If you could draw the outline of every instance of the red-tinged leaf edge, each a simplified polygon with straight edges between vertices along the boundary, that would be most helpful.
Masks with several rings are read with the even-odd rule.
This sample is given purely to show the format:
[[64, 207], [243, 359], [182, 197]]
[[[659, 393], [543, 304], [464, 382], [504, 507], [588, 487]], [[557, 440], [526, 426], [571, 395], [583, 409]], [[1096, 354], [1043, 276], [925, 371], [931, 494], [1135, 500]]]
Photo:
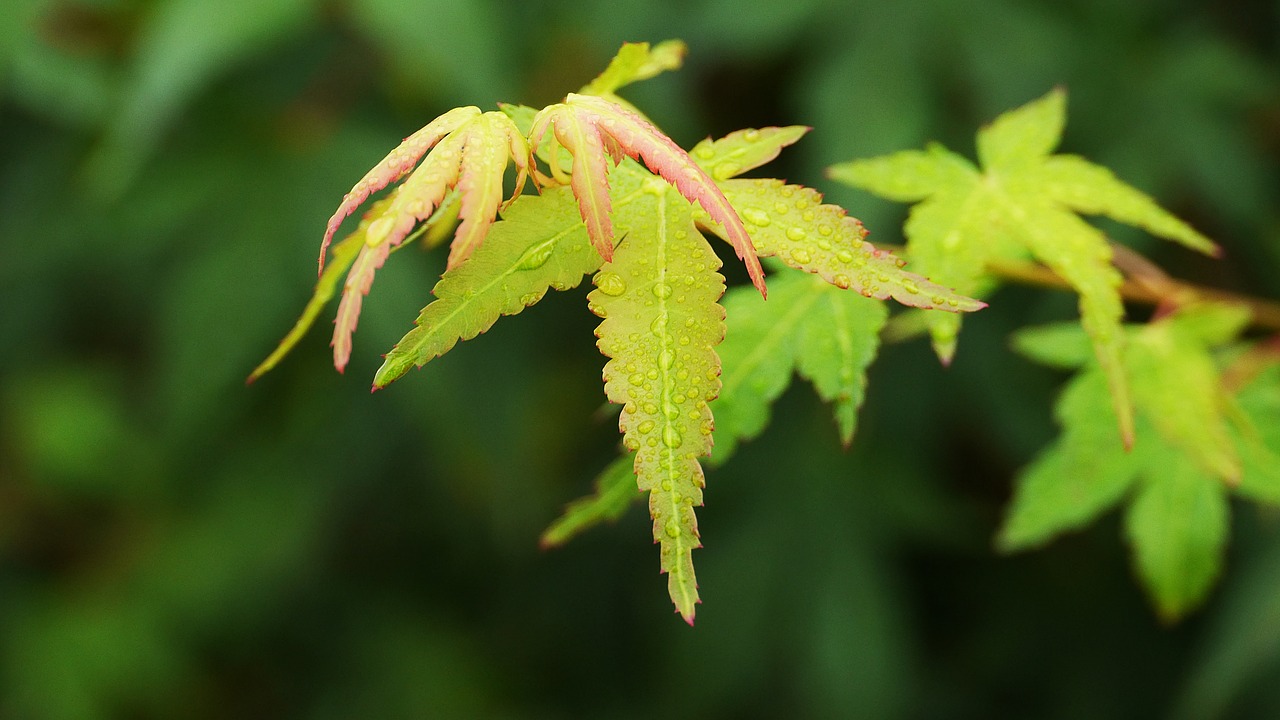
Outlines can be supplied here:
[[471, 119], [481, 114], [478, 107], [468, 106], [451, 110], [441, 115], [407, 138], [361, 178], [344, 197], [338, 208], [328, 221], [318, 260], [318, 276], [323, 272], [327, 250], [335, 233], [343, 221], [373, 193], [402, 177], [417, 164], [424, 154], [444, 137]]

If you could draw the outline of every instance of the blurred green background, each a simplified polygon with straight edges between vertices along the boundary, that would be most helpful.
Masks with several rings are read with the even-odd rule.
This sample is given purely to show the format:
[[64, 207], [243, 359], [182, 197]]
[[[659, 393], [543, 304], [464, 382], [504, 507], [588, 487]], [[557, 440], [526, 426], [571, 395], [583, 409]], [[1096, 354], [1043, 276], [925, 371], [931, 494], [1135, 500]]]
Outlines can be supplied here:
[[1071, 91], [1065, 149], [1108, 165], [1220, 242], [1227, 259], [1213, 264], [1108, 226], [1181, 277], [1280, 298], [1280, 5], [1273, 0], [849, 1], [630, 0], [504, 3], [499, 0], [5, 0], [0, 3], [0, 570], [0, 719], [104, 718], [733, 717], [989, 718], [1280, 717], [1280, 518], [1238, 505], [1227, 574], [1203, 611], [1174, 628], [1158, 624], [1133, 580], [1115, 517], [1030, 555], [996, 557], [990, 544], [1014, 475], [1055, 433], [1049, 408], [1062, 378], [1010, 353], [1006, 335], [1024, 324], [1073, 317], [1074, 298], [1058, 292], [1007, 288], [967, 324], [955, 365], [943, 371], [922, 341], [886, 347], [875, 366], [855, 445], [842, 453], [829, 414], [801, 384], [784, 396], [767, 433], [709, 476], [697, 564], [705, 602], [692, 631], [673, 616], [643, 511], [544, 554], [536, 536], [612, 457], [619, 439], [599, 386], [601, 364], [582, 290], [554, 295], [381, 393], [367, 392], [380, 355], [408, 328], [442, 268], [442, 254], [403, 253], [383, 271], [367, 305], [348, 374], [332, 372], [322, 326], [277, 370], [247, 389], [242, 380], [288, 328], [310, 293], [322, 226], [344, 191], [402, 137], [455, 104], [548, 103], [592, 78], [624, 40], [686, 39], [687, 66], [626, 93], [682, 144], [742, 127], [801, 123], [816, 127], [771, 173], [818, 187], [869, 225], [874, 242], [899, 243], [903, 209], [824, 180], [826, 164], [939, 141], [970, 155], [976, 126], [1061, 84]]

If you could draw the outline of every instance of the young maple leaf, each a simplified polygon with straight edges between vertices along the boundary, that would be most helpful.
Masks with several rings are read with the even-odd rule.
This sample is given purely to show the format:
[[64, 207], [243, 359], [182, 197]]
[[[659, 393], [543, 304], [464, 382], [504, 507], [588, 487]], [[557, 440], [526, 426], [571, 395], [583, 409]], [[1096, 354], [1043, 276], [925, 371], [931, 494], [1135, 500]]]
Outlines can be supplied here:
[[1241, 308], [1221, 305], [1190, 306], [1160, 320], [1130, 330], [1123, 368], [1134, 394], [1137, 441], [1131, 452], [1108, 440], [1114, 431], [1114, 411], [1103, 371], [1090, 361], [1090, 339], [1075, 325], [1025, 331], [1016, 336], [1018, 349], [1036, 359], [1059, 366], [1084, 368], [1064, 391], [1055, 411], [1064, 431], [1058, 440], [1022, 472], [997, 544], [1007, 552], [1039, 546], [1060, 533], [1083, 526], [1131, 495], [1125, 522], [1137, 572], [1161, 617], [1174, 620], [1203, 601], [1218, 573], [1228, 534], [1230, 492], [1280, 506], [1280, 436], [1258, 430], [1280, 426], [1280, 364], [1237, 391], [1225, 385], [1213, 350], [1233, 341], [1247, 322], [1249, 313]]
[[[1022, 259], [1029, 253], [1071, 284], [1079, 292], [1082, 320], [1110, 386], [1123, 439], [1129, 444], [1133, 438], [1132, 404], [1121, 364], [1123, 310], [1118, 289], [1122, 276], [1111, 264], [1112, 251], [1104, 235], [1076, 214], [1104, 215], [1209, 254], [1218, 253], [1215, 244], [1159, 207], [1151, 198], [1118, 180], [1111, 172], [1078, 156], [1049, 154], [1058, 145], [1065, 120], [1066, 92], [1058, 89], [1027, 105], [1003, 115], [978, 133], [977, 144], [982, 170], [939, 145], [830, 167], [830, 177], [896, 201], [916, 202], [906, 223], [907, 255], [913, 267], [934, 280], [970, 295], [980, 295], [992, 289], [996, 279], [983, 268], [1000, 259]], [[938, 356], [947, 363], [953, 355], [961, 316], [932, 314], [926, 319]]]
[[340, 223], [373, 192], [408, 174], [408, 178], [397, 188], [389, 206], [365, 230], [365, 243], [352, 265], [344, 285], [332, 341], [335, 367], [342, 372], [350, 358], [351, 338], [358, 321], [363, 297], [368, 293], [377, 270], [418, 223], [431, 217], [452, 187], [459, 193], [460, 201], [458, 225], [448, 258], [448, 267], [455, 267], [468, 258], [482, 242], [497, 214], [503, 198], [503, 178], [509, 156], [517, 164], [518, 172], [513, 197], [519, 194], [526, 174], [529, 154], [526, 140], [507, 115], [497, 111], [481, 113], [477, 107], [466, 107], [447, 112], [404, 141], [352, 188], [328, 223], [320, 255], [322, 272], [326, 248]]
[[733, 207], [710, 176], [667, 136], [638, 114], [602, 97], [570, 93], [563, 102], [546, 107], [535, 117], [529, 136], [531, 150], [536, 150], [550, 128], [557, 142], [572, 155], [572, 173], [566, 173], [560, 166], [559, 152], [549, 153], [550, 178], [542, 174], [531, 155], [529, 162], [535, 179], [540, 185], [570, 184], [573, 190], [590, 239], [604, 260], [612, 260], [614, 244], [606, 154], [616, 163], [623, 155], [642, 160], [651, 170], [672, 185], [689, 201], [698, 203], [712, 221], [721, 224], [738, 257], [744, 262], [753, 283], [763, 296], [766, 292], [763, 273], [750, 237]]

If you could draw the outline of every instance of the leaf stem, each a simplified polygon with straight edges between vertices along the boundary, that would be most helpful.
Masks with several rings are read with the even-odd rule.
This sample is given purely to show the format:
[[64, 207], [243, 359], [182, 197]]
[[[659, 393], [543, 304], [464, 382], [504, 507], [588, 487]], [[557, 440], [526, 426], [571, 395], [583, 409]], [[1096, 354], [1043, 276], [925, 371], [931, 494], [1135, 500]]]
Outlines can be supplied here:
[[[1180, 304], [1192, 299], [1202, 299], [1244, 305], [1250, 309], [1253, 326], [1280, 332], [1280, 303], [1255, 297], [1186, 282], [1167, 276], [1155, 265], [1135, 251], [1118, 245], [1112, 245], [1117, 249], [1115, 265], [1127, 275], [1119, 290], [1124, 300], [1159, 306], [1175, 303]], [[1025, 284], [1064, 289], [1071, 289], [1067, 282], [1048, 268], [1036, 262], [994, 260], [987, 263], [987, 270], [1000, 278]]]

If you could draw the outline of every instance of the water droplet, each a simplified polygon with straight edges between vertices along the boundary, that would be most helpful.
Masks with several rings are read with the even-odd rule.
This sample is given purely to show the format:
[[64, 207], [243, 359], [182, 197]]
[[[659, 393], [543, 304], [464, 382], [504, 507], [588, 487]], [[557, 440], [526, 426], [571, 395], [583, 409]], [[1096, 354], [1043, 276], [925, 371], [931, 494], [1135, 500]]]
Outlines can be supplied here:
[[633, 414], [638, 410], [634, 402], [626, 402], [623, 407], [623, 412], [629, 415]]
[[474, 289], [469, 288], [463, 292], [463, 298], [469, 300], [474, 298], [477, 294]]
[[743, 133], [743, 139], [749, 142], [753, 142], [757, 140], [759, 136], [759, 131], [756, 129], [746, 129]]
[[633, 385], [641, 385], [644, 381], [644, 375], [641, 373], [633, 373], [628, 377], [628, 381]]
[[623, 443], [624, 447], [630, 451], [634, 452], [640, 448], [640, 443], [638, 439], [630, 436], [624, 438]]
[[655, 428], [656, 424], [653, 420], [644, 420], [637, 427], [637, 431], [642, 434], [648, 434]]
[[801, 248], [791, 250], [790, 255], [794, 261], [800, 264], [806, 264], [810, 262], [812, 258], [809, 252]]
[[670, 350], [663, 350], [659, 356], [659, 365], [664, 369], [669, 369], [674, 364], [675, 358], [675, 353]]
[[665, 415], [668, 420], [673, 422], [679, 419], [680, 414], [678, 409], [674, 407], [668, 407], [665, 412]]
[[832, 234], [833, 230], [830, 225], [823, 224], [818, 227], [819, 234], [823, 236], [829, 236]]
[[596, 276], [594, 282], [601, 293], [612, 296], [620, 296], [626, 291], [626, 284], [622, 277], [615, 273], [609, 272], [603, 272]]
[[713, 170], [712, 175], [717, 180], [722, 180], [730, 178], [737, 174], [741, 171], [741, 164], [729, 161], [718, 163]]
[[[540, 297], [539, 293], [535, 292], [522, 294], [519, 300], [524, 306], [530, 306], [539, 301]], [[598, 307], [591, 307], [589, 303], [589, 309], [593, 310], [598, 315], [602, 315], [599, 311]]]
[[680, 446], [683, 440], [679, 431], [672, 425], [667, 425], [664, 429], [662, 435], [663, 444], [670, 448], [676, 448]]
[[901, 286], [909, 293], [914, 294], [918, 294], [920, 291], [918, 285], [913, 281], [909, 279], [903, 279], [901, 282]]
[[813, 212], [809, 211], [802, 214], [802, 219], [806, 222], [811, 222], [816, 218]]
[[850, 263], [854, 260], [854, 255], [847, 250], [841, 250], [836, 253], [836, 257], [840, 262], [845, 263]]
[[720, 374], [718, 370], [714, 368], [711, 368], [706, 371], [705, 375], [708, 380], [713, 381], [717, 379]]
[[385, 216], [372, 221], [369, 225], [366, 231], [365, 243], [370, 247], [375, 247], [384, 241], [391, 231], [394, 225], [394, 218]]
[[547, 263], [554, 249], [554, 240], [549, 240], [527, 250], [522, 257], [516, 267], [521, 270], [534, 270], [541, 267]]
[[879, 282], [883, 283], [887, 283], [890, 281], [890, 277], [885, 273], [879, 273], [876, 278]]
[[935, 305], [940, 305], [944, 304], [946, 299], [942, 296], [938, 295], [931, 296], [931, 302]]
[[741, 213], [743, 219], [751, 224], [763, 227], [769, 225], [771, 220], [767, 213], [761, 210], [754, 208], [746, 208]]
[[652, 415], [657, 413], [658, 409], [656, 405], [652, 403], [644, 403], [643, 409], [646, 414]]
[[664, 282], [657, 282], [652, 289], [653, 293], [656, 297], [665, 299], [672, 294], [672, 289], [670, 285]]
[[786, 230], [786, 235], [789, 240], [798, 242], [804, 239], [807, 235], [807, 233], [804, 229], [797, 226], [792, 226]]
[[672, 490], [672, 484], [669, 480], [665, 480], [661, 482], [661, 486], [662, 490], [669, 492]]
[[794, 188], [791, 186], [787, 186], [782, 189], [780, 194], [785, 198], [791, 198], [794, 194]]
[[657, 316], [651, 324], [650, 328], [652, 333], [657, 336], [663, 336], [667, 333], [668, 317], [666, 313], [664, 313]]
[[665, 526], [665, 533], [667, 537], [673, 539], [678, 538], [680, 534], [680, 530], [678, 525], [674, 518], [669, 520], [668, 520]]
[[695, 150], [695, 154], [700, 158], [706, 160], [715, 156], [715, 152], [710, 143], [706, 144], [702, 144]]
[[851, 286], [852, 282], [848, 275], [838, 274], [833, 277], [832, 283], [843, 289], [847, 289]]

